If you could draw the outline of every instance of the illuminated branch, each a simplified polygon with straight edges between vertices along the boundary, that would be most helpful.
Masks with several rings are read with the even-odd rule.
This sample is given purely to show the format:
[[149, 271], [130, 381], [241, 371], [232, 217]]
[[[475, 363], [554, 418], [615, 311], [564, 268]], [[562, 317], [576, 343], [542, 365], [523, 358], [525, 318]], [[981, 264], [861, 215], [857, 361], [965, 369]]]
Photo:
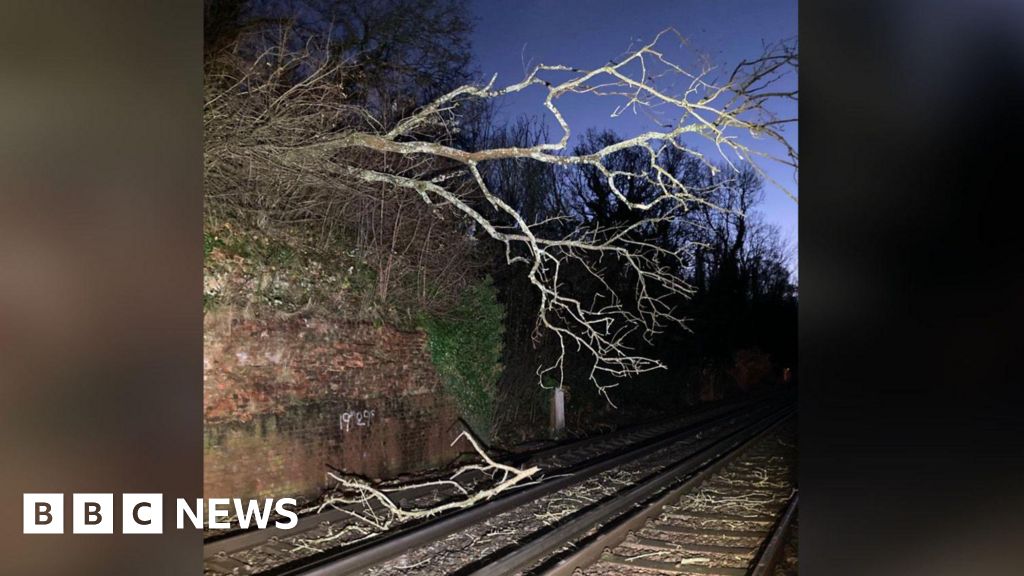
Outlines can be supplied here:
[[[233, 88], [208, 96], [206, 111], [207, 129], [221, 124], [246, 133], [241, 137], [216, 130], [207, 139], [207, 181], [225, 177], [224, 165], [258, 166], [297, 185], [322, 187], [334, 194], [358, 194], [366, 186], [389, 186], [415, 193], [439, 215], [451, 210], [469, 219], [492, 239], [505, 245], [507, 263], [525, 262], [529, 281], [541, 296], [537, 325], [555, 336], [562, 350], [553, 364], [540, 368], [538, 376], [551, 372], [562, 382], [567, 350], [585, 351], [591, 360], [590, 379], [604, 395], [620, 379], [663, 367], [660, 361], [635, 352], [639, 337], [647, 341], [671, 323], [682, 323], [669, 301], [694, 291], [679, 274], [687, 265], [688, 245], [672, 249], [639, 239], [635, 231], [680, 217], [694, 205], [707, 204], [705, 193], [688, 188], [662, 160], [669, 149], [697, 158], [714, 173], [717, 169], [687, 138], [709, 143], [731, 169], [743, 161], [771, 181], [761, 164], [776, 161], [796, 171], [799, 157], [783, 130], [793, 119], [776, 117], [773, 102], [797, 100], [797, 89], [779, 88], [798, 65], [794, 46], [769, 47], [758, 59], [741, 62], [723, 83], [713, 83], [709, 65], [692, 72], [672, 62], [659, 46], [682, 36], [668, 29], [615, 62], [589, 70], [560, 65], [537, 65], [521, 82], [496, 88], [496, 76], [488, 84], [462, 86], [385, 127], [361, 110], [343, 106], [343, 68], [326, 66], [317, 67], [297, 86], [282, 91], [260, 67], [228, 84]], [[487, 163], [510, 159], [537, 162], [552, 166], [592, 169], [601, 175], [616, 200], [638, 216], [633, 224], [595, 230], [581, 227], [566, 233], [546, 222], [530, 223], [490, 187], [480, 169]], [[492, 100], [538, 87], [544, 95], [541, 103], [560, 128], [559, 139], [531, 146], [465, 149], [455, 144], [461, 108], [470, 101]], [[572, 130], [559, 106], [566, 95], [586, 95], [614, 100], [613, 117], [629, 110], [648, 114], [660, 128], [633, 135], [582, 155], [569, 151]], [[583, 271], [605, 289], [588, 301], [563, 279], [568, 267]], [[609, 168], [608, 158], [627, 150], [641, 151], [650, 161], [643, 171], [626, 172]], [[601, 262], [620, 262], [630, 274], [630, 288], [614, 287], [603, 277]], [[272, 70], [292, 71], [310, 56], [274, 53], [266, 60]], [[619, 187], [633, 178], [648, 183], [658, 193], [641, 201], [629, 198]], [[243, 107], [248, 116], [229, 104], [243, 97], [257, 100]]]
[[[389, 489], [375, 487], [363, 479], [331, 472], [327, 475], [336, 482], [340, 494], [328, 499], [318, 508], [318, 512], [331, 508], [344, 512], [362, 524], [365, 536], [389, 530], [410, 521], [433, 517], [446, 512], [468, 508], [514, 488], [526, 485], [527, 481], [541, 471], [538, 467], [518, 468], [497, 462], [488, 455], [475, 437], [467, 432], [461, 432], [451, 444], [463, 438], [468, 440], [483, 462], [463, 466], [454, 472], [449, 479], [402, 485]], [[453, 490], [459, 494], [456, 498], [432, 506], [420, 508], [406, 508], [395, 502], [387, 492], [412, 490], [426, 487]], [[486, 488], [476, 487], [471, 493], [456, 480], [470, 470], [495, 479], [494, 484]], [[344, 531], [331, 536], [302, 543], [300, 547], [311, 547], [344, 535]], [[350, 509], [351, 505], [359, 505], [359, 510]]]

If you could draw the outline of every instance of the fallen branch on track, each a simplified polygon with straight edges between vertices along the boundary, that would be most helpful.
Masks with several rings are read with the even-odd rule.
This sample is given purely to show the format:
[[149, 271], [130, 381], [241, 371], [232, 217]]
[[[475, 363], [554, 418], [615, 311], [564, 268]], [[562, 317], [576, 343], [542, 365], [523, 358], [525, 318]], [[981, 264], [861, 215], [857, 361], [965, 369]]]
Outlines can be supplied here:
[[[523, 486], [540, 471], [540, 467], [519, 468], [497, 462], [488, 455], [479, 442], [471, 433], [464, 431], [453, 440], [452, 445], [464, 438], [468, 440], [483, 462], [461, 466], [447, 479], [383, 488], [375, 487], [364, 479], [329, 471], [328, 476], [337, 482], [342, 495], [329, 498], [316, 511], [333, 508], [349, 515], [360, 523], [346, 526], [343, 530], [330, 534], [326, 537], [302, 542], [302, 548], [335, 539], [354, 530], [362, 535], [361, 540], [408, 522], [432, 517], [450, 511], [468, 508], [518, 486]], [[396, 492], [429, 487], [452, 490], [459, 495], [457, 499], [422, 508], [405, 508], [387, 494]], [[472, 470], [496, 479], [496, 483], [484, 489], [470, 487], [461, 483], [456, 479]], [[353, 505], [362, 506], [357, 510], [351, 509]]]

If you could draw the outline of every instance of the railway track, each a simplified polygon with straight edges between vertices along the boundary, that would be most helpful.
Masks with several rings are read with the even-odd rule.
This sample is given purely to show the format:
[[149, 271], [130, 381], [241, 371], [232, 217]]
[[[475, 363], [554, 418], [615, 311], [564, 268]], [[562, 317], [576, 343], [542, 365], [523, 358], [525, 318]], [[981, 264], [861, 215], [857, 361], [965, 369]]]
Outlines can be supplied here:
[[[655, 484], [669, 485], [672, 469], [677, 476], [687, 467], [699, 468], [742, 443], [753, 431], [762, 429], [778, 417], [778, 402], [768, 404], [722, 407], [697, 414], [678, 422], [667, 422], [541, 451], [520, 459], [527, 465], [541, 465], [546, 477], [537, 484], [509, 492], [482, 505], [421, 523], [400, 528], [354, 545], [341, 541], [327, 550], [301, 546], [302, 542], [316, 541], [325, 534], [338, 533], [340, 525], [353, 523], [349, 515], [335, 510], [301, 519], [298, 529], [283, 535], [270, 530], [245, 533], [208, 542], [204, 548], [206, 574], [274, 574], [369, 574], [507, 574], [536, 563], [569, 540], [565, 526], [583, 526], [594, 517], [596, 509], [618, 508], [620, 514], [644, 499]], [[435, 490], [432, 494], [401, 494], [399, 500], [420, 505], [445, 498]], [[632, 500], [623, 498], [623, 493], [632, 493]]]
[[635, 512], [597, 531], [571, 551], [549, 560], [531, 573], [546, 576], [650, 576], [656, 574], [739, 576], [767, 576], [773, 574], [798, 508], [799, 497], [795, 482], [796, 464], [796, 428], [794, 419], [790, 418], [781, 424], [759, 435], [729, 457], [704, 470]]

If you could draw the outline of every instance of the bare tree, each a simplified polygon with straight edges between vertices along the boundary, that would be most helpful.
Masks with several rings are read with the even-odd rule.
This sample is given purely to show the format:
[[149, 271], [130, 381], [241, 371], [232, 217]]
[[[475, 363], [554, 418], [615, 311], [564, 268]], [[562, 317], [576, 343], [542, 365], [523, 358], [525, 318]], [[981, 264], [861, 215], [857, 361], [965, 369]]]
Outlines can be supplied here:
[[[561, 382], [567, 351], [581, 351], [591, 359], [590, 379], [604, 395], [619, 379], [664, 366], [659, 360], [635, 352], [636, 338], [648, 340], [671, 324], [682, 322], [671, 302], [694, 291], [678, 271], [690, 267], [689, 245], [667, 246], [646, 239], [637, 231], [662, 225], [693, 208], [710, 204], [706, 196], [679, 179], [668, 159], [682, 155], [700, 160], [715, 174], [719, 169], [690, 138], [707, 143], [733, 171], [743, 162], [765, 178], [763, 163], [773, 161], [797, 168], [797, 154], [783, 128], [796, 119], [776, 117], [771, 103], [778, 99], [797, 99], [797, 90], [779, 87], [798, 64], [795, 46], [770, 47], [760, 58], [743, 62], [721, 81], [713, 79], [714, 68], [704, 63], [691, 71], [667, 58], [662, 45], [684, 40], [672, 29], [615, 60], [594, 69], [538, 64], [522, 81], [499, 88], [495, 77], [485, 85], [468, 84], [458, 87], [392, 123], [382, 121], [364, 108], [345, 105], [344, 64], [330, 60], [315, 63], [315, 51], [269, 51], [262, 67], [251, 67], [207, 94], [205, 114], [208, 136], [205, 164], [207, 180], [229, 190], [232, 177], [262, 171], [261, 181], [287, 181], [292, 189], [308, 191], [288, 200], [312, 212], [331, 202], [344, 202], [382, 184], [420, 198], [424, 212], [442, 220], [459, 216], [469, 224], [466, 234], [481, 233], [505, 246], [506, 263], [525, 263], [527, 279], [541, 297], [536, 326], [557, 338], [561, 352], [553, 362], [537, 371], [539, 377], [551, 372]], [[626, 221], [597, 229], [551, 225], [569, 217], [558, 213], [532, 221], [489, 185], [485, 175], [489, 162], [514, 161], [557, 167], [586, 168], [602, 179], [618, 206], [634, 215]], [[477, 149], [458, 145], [460, 111], [470, 104], [528, 91], [543, 94], [539, 102], [561, 130], [558, 139], [527, 146], [500, 146]], [[646, 112], [659, 127], [584, 151], [568, 149], [572, 130], [561, 109], [562, 99], [569, 95], [606, 98], [615, 104], [612, 113]], [[603, 290], [588, 297], [565, 279], [569, 267], [584, 271]], [[624, 270], [630, 282], [613, 285], [602, 278], [603, 264], [613, 260]], [[627, 149], [648, 160], [643, 168], [616, 166], [609, 161]], [[274, 78], [298, 67], [309, 70], [299, 82], [277, 83]], [[650, 191], [641, 199], [622, 191], [631, 182], [644, 182]], [[773, 156], [760, 142], [768, 140], [784, 152]]]

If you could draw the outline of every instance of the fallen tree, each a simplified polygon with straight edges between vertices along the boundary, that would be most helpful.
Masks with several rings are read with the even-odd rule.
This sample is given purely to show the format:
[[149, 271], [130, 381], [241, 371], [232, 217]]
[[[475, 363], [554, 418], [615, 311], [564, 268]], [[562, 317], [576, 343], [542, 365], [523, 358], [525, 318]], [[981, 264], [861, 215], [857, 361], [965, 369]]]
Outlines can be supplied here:
[[[357, 535], [347, 543], [371, 537], [411, 521], [420, 520], [455, 510], [468, 508], [498, 495], [512, 488], [525, 485], [541, 471], [538, 466], [519, 468], [498, 462], [489, 456], [477, 438], [470, 432], [464, 431], [455, 438], [452, 445], [465, 438], [482, 461], [461, 466], [446, 479], [406, 484], [387, 488], [377, 487], [364, 479], [334, 471], [328, 472], [328, 476], [336, 483], [335, 492], [316, 508], [308, 511], [322, 512], [330, 507], [346, 514], [357, 522], [347, 524], [343, 530], [321, 538], [304, 540], [299, 547], [314, 549], [318, 545], [345, 537], [352, 531]], [[435, 488], [449, 491], [454, 497], [423, 507], [404, 507], [388, 494], [424, 488]], [[482, 486], [479, 481], [463, 483], [459, 480], [472, 471], [491, 479], [493, 484]]]
[[[672, 62], [660, 46], [684, 39], [670, 29], [615, 61], [590, 69], [540, 63], [519, 82], [499, 88], [495, 76], [487, 84], [465, 84], [389, 123], [347, 100], [346, 66], [308, 43], [303, 50], [291, 50], [285, 41], [242, 63], [220, 67], [209, 81], [204, 113], [207, 140], [204, 164], [208, 196], [213, 203], [230, 201], [242, 182], [266, 192], [257, 204], [260, 211], [289, 210], [301, 217], [333, 222], [331, 210], [360, 198], [401, 191], [421, 199], [423, 217], [439, 220], [454, 219], [465, 223], [435, 237], [436, 244], [424, 245], [419, 264], [446, 263], [446, 253], [428, 254], [426, 250], [461, 243], [476, 232], [504, 245], [507, 263], [526, 263], [528, 281], [541, 294], [536, 327], [555, 336], [561, 352], [553, 362], [538, 369], [538, 381], [551, 374], [561, 384], [567, 352], [583, 352], [590, 360], [589, 378], [603, 395], [621, 379], [665, 366], [660, 360], [635, 352], [639, 339], [649, 342], [669, 325], [684, 323], [671, 302], [694, 292], [681, 273], [692, 265], [693, 243], [669, 247], [642, 240], [639, 231], [681, 217], [694, 207], [729, 210], [713, 204], [709, 192], [686, 185], [664, 162], [669, 154], [693, 156], [714, 172], [720, 169], [690, 138], [705, 142], [731, 171], [747, 165], [797, 199], [785, 186], [771, 179], [762, 165], [776, 161], [797, 171], [798, 155], [783, 128], [797, 119], [779, 117], [773, 112], [773, 101], [798, 99], [796, 88], [781, 87], [797, 66], [796, 46], [784, 44], [767, 48], [758, 58], [742, 62], [719, 82], [711, 78], [714, 68], [703, 62], [693, 71]], [[482, 172], [483, 164], [512, 159], [560, 167], [584, 167], [600, 172], [618, 202], [638, 215], [628, 225], [595, 227], [557, 225], [570, 217], [562, 213], [531, 222], [490, 189]], [[534, 89], [541, 92], [540, 103], [562, 131], [557, 140], [534, 145], [475, 149], [459, 145], [460, 118], [475, 105]], [[581, 155], [569, 150], [572, 130], [559, 105], [569, 94], [615, 100], [612, 115], [646, 112], [659, 128], [626, 137]], [[623, 171], [609, 168], [608, 159], [625, 149], [642, 151], [651, 161], [643, 170]], [[585, 272], [604, 289], [595, 295], [580, 294], [561, 274], [570, 265]], [[640, 203], [620, 192], [621, 183], [634, 179], [649, 182], [659, 193]], [[627, 289], [603, 279], [604, 263], [614, 261], [629, 274]]]

